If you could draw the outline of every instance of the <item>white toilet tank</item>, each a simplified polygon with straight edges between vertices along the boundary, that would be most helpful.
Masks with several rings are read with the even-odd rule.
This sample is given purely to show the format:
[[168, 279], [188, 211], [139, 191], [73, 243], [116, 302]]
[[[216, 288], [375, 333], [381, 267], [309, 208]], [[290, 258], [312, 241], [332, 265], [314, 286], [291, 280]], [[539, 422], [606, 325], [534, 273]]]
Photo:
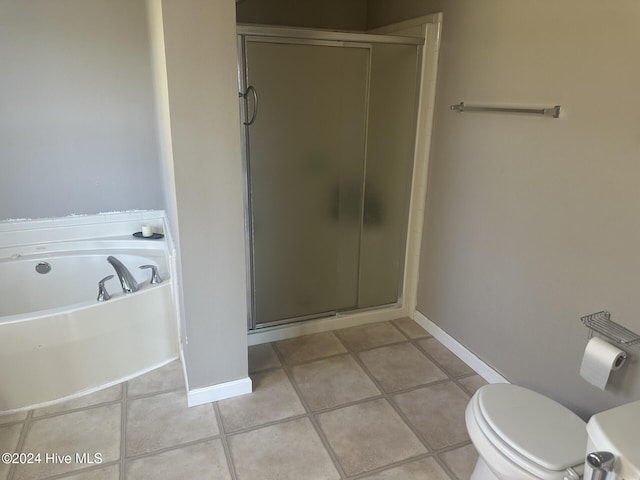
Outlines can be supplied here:
[[[625, 480], [640, 480], [640, 400], [628, 404], [593, 415], [587, 424], [588, 441], [587, 454], [598, 451], [605, 451], [613, 453], [615, 457], [614, 468], [615, 476], [609, 475], [606, 479]], [[592, 471], [588, 463], [585, 467], [585, 480], [591, 478], [590, 472]]]

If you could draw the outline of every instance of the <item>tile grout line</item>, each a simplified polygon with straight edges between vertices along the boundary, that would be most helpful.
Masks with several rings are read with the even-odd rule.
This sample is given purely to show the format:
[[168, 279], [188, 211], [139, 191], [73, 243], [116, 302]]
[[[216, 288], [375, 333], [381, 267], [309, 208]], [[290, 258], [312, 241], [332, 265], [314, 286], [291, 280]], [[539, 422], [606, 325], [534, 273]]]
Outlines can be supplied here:
[[218, 402], [212, 402], [212, 406], [216, 420], [218, 424], [220, 435], [220, 440], [221, 440], [231, 478], [233, 480], [237, 480], [237, 473], [231, 452], [224, 426], [219, 408]]
[[[126, 436], [128, 397], [128, 382], [121, 382], [122, 390], [119, 398], [102, 402], [90, 404], [79, 407], [62, 410], [37, 416], [35, 416], [37, 409], [29, 410], [24, 420], [20, 421], [12, 422], [6, 425], [23, 424], [16, 451], [21, 452], [29, 432], [33, 423], [42, 420], [46, 420], [66, 415], [121, 404], [120, 440], [120, 458], [114, 461], [86, 468], [82, 468], [56, 474], [47, 477], [47, 479], [54, 479], [63, 478], [76, 472], [86, 472], [102, 468], [112, 465], [119, 464], [119, 477], [124, 480], [125, 476], [126, 450]], [[152, 397], [180, 390], [180, 388], [174, 388], [150, 392], [132, 397], [133, 400]], [[10, 468], [8, 472], [7, 480], [13, 480], [18, 465], [14, 464]]]
[[[414, 345], [417, 348], [429, 359], [445, 373], [453, 383], [457, 386], [466, 394], [470, 397], [473, 395], [459, 380], [479, 375], [476, 372], [466, 373], [462, 375], [456, 376], [450, 373], [443, 364], [438, 361], [438, 360], [416, 341]], [[424, 338], [419, 339], [423, 340]]]
[[[470, 397], [473, 395], [459, 380], [473, 377], [479, 375], [475, 372], [467, 373], [460, 375], [454, 375], [450, 373], [448, 369], [423, 347], [415, 340], [414, 345], [417, 348], [430, 360], [447, 375], [448, 379], [454, 383], [457, 386], [466, 394]], [[417, 340], [424, 340], [424, 338], [416, 339]]]
[[[281, 352], [275, 344], [277, 342], [273, 342], [273, 347], [278, 357], [287, 376], [307, 413], [306, 415], [313, 427], [342, 480], [347, 478], [346, 474], [336, 454], [331, 447], [329, 442], [324, 433], [315, 414], [306, 401], [297, 383], [294, 378], [289, 365], [284, 361], [284, 357]], [[343, 355], [350, 354], [348, 349], [337, 335], [335, 335], [334, 331], [330, 331], [333, 335], [342, 344], [346, 351], [326, 358], [331, 358]], [[322, 360], [325, 358], [311, 360], [294, 366], [307, 364], [318, 360]]]
[[[130, 395], [128, 393], [128, 398], [131, 400], [135, 400], [148, 398], [164, 394], [171, 393], [179, 391], [184, 391], [185, 386], [181, 385], [181, 386], [175, 388], [171, 388], [138, 394], [134, 394]], [[124, 382], [127, 383], [129, 382]]]
[[45, 477], [43, 480], [56, 480], [60, 479], [64, 480], [70, 476], [74, 476], [97, 470], [115, 465], [119, 465], [120, 461], [116, 459], [116, 461], [107, 462], [102, 464], [96, 465], [90, 467], [78, 469], [60, 473]]
[[[322, 413], [339, 409], [380, 399], [384, 399], [399, 416], [402, 421], [410, 430], [418, 440], [426, 448], [427, 452], [422, 454], [405, 459], [400, 461], [349, 477], [345, 474], [342, 479], [352, 479], [363, 478], [367, 476], [415, 461], [422, 458], [432, 457], [439, 463], [445, 463], [437, 460], [438, 456], [437, 450], [433, 448], [429, 444], [400, 410], [393, 400], [394, 396], [408, 391], [412, 391], [436, 384], [446, 383], [452, 380], [451, 376], [444, 368], [440, 368], [440, 364], [434, 361], [434, 363], [445, 375], [447, 378], [428, 383], [393, 392], [387, 392], [369, 370], [359, 356], [359, 353], [386, 347], [405, 343], [409, 343], [413, 345], [417, 348], [416, 341], [403, 331], [391, 321], [386, 321], [402, 334], [407, 340], [377, 346], [357, 351], [351, 348], [349, 345], [336, 330], [331, 331], [334, 335], [343, 345], [347, 351], [373, 383], [379, 391], [380, 395], [340, 405], [313, 413], [313, 417]], [[448, 469], [444, 472], [450, 476]], [[418, 349], [422, 353], [423, 349]], [[323, 358], [315, 360], [325, 360]], [[421, 339], [430, 337], [421, 337]]]
[[[291, 366], [284, 362], [284, 357], [280, 358], [284, 371], [293, 387], [307, 413], [306, 415], [324, 447], [341, 479], [346, 479], [346, 474], [335, 453], [331, 447], [329, 442], [321, 428], [318, 420], [303, 395], [290, 369]], [[277, 355], [282, 352], [277, 351]], [[274, 344], [274, 350], [277, 348]]]
[[[20, 439], [16, 448], [16, 452], [21, 452], [26, 441], [26, 437], [33, 423], [43, 419], [53, 418], [68, 413], [75, 413], [91, 409], [97, 406], [101, 407], [106, 406], [115, 405], [119, 401], [110, 401], [75, 409], [69, 411], [57, 412], [53, 414], [35, 417], [35, 410], [30, 410], [24, 422], [23, 431]], [[90, 467], [74, 469], [54, 474], [49, 475], [43, 479], [45, 480], [65, 479], [71, 475], [76, 475], [80, 473], [89, 472], [113, 465], [119, 464], [120, 459], [101, 464], [96, 464]], [[10, 480], [15, 477], [15, 472], [18, 466], [14, 464], [10, 467], [15, 471], [9, 471], [6, 480]]]
[[[439, 454], [447, 452], [468, 444], [468, 442], [448, 446], [443, 449], [433, 449], [412, 426], [391, 399], [396, 395], [433, 385], [447, 383], [453, 381], [457, 384], [454, 377], [438, 362], [429, 355], [416, 343], [430, 336], [412, 338], [391, 321], [390, 323], [408, 339], [393, 344], [411, 343], [427, 358], [443, 371], [446, 378], [388, 393], [384, 390], [372, 374], [361, 361], [357, 352], [350, 348], [336, 330], [330, 331], [333, 335], [342, 345], [346, 351], [297, 363], [291, 365], [284, 361], [284, 355], [278, 347], [275, 342], [269, 342], [280, 364], [281, 365], [261, 370], [255, 370], [250, 373], [282, 370], [289, 380], [305, 410], [305, 414], [286, 418], [250, 427], [230, 433], [224, 432], [223, 436], [226, 441], [229, 436], [236, 435], [303, 418], [309, 418], [342, 479], [358, 479], [408, 463], [422, 459], [432, 457], [439, 466], [443, 468], [446, 475], [455, 479], [451, 471]], [[416, 437], [427, 449], [425, 453], [349, 477], [344, 471], [319, 424], [317, 416], [323, 413], [340, 409], [374, 400], [385, 398], [400, 417], [403, 423], [409, 427]], [[311, 409], [293, 375], [293, 368], [315, 362], [348, 355], [352, 358], [373, 383], [379, 391], [378, 395], [315, 411]], [[391, 343], [361, 350], [366, 351], [391, 345]], [[236, 468], [232, 458], [228, 462]], [[220, 415], [220, 424], [222, 420]]]
[[434, 458], [437, 463], [452, 480], [458, 480], [458, 478], [448, 465], [440, 456], [439, 454], [434, 456]]
[[[404, 339], [396, 341], [391, 341], [391, 342], [364, 348], [356, 349], [350, 346], [348, 342], [343, 338], [339, 331], [344, 329], [330, 331], [338, 338], [349, 353], [360, 353], [375, 350], [384, 347], [388, 347], [405, 343], [410, 340], [403, 334], [401, 334]], [[385, 322], [378, 322], [381, 323], [389, 323], [389, 321]], [[348, 327], [351, 328], [359, 328], [357, 327]]]
[[404, 422], [427, 449], [427, 451], [436, 454], [436, 449], [432, 447], [432, 446], [409, 420], [404, 413], [396, 403], [393, 398], [387, 398], [387, 401]]
[[[33, 410], [29, 410], [25, 418], [22, 423], [22, 426], [16, 447], [15, 448], [15, 453], [22, 452], [22, 448], [23, 448], [33, 415]], [[16, 463], [9, 466], [6, 479], [11, 480], [14, 478], [17, 467]]]
[[[447, 375], [448, 378], [444, 381], [435, 383], [444, 383], [450, 381], [460, 388], [465, 393], [471, 396], [470, 392], [457, 380], [460, 378], [465, 378], [473, 376], [475, 372], [463, 375], [457, 377], [450, 373], [448, 369], [442, 364], [422, 346], [419, 342], [429, 338], [435, 338], [429, 335], [424, 337], [409, 338], [409, 341], [422, 353]], [[431, 449], [429, 444], [424, 438], [424, 443], [428, 446], [433, 453], [433, 457], [436, 462], [452, 480], [457, 480], [458, 478], [441, 455], [441, 454], [458, 449], [470, 444], [471, 442], [467, 441], [452, 445], [439, 449]], [[396, 407], [399, 414], [404, 418], [404, 416], [395, 402], [391, 401], [394, 407]], [[404, 420], [411, 426], [407, 419]], [[423, 440], [421, 435], [417, 436]], [[393, 323], [397, 328], [401, 328]]]
[[[342, 478], [345, 480], [354, 480], [363, 479], [367, 477], [399, 466], [430, 457], [437, 457], [437, 451], [431, 447], [413, 426], [397, 408], [391, 397], [401, 392], [386, 393], [364, 366], [359, 364], [365, 370], [365, 374], [369, 375], [381, 393], [378, 395], [339, 405], [318, 411], [313, 414], [314, 417], [323, 413], [339, 410], [344, 408], [378, 400], [385, 400], [400, 417], [401, 421], [409, 428], [419, 442], [426, 448], [426, 452], [416, 455], [364, 472], [355, 475], [349, 476], [345, 474]], [[425, 385], [420, 385], [411, 388], [410, 391], [425, 387]], [[450, 380], [446, 379], [433, 383], [445, 383]], [[352, 357], [356, 357], [355, 352], [348, 352]], [[433, 385], [431, 383], [426, 385]]]
[[[218, 427], [219, 433], [180, 443], [170, 445], [150, 451], [127, 456], [126, 453], [126, 435], [123, 434], [124, 441], [123, 452], [123, 463], [151, 457], [171, 451], [219, 439], [222, 439], [224, 429], [222, 423], [218, 421], [213, 405], [218, 402], [211, 402], [215, 419]], [[138, 395], [132, 397], [128, 395], [128, 389], [126, 398], [131, 401], [143, 400], [154, 397], [183, 391], [184, 386], [160, 390]], [[128, 400], [126, 406], [128, 412]]]
[[438, 452], [438, 454], [436, 458], [453, 480], [465, 480], [458, 477], [449, 465], [441, 455], [462, 448], [473, 445], [471, 441], [464, 442], [444, 448]]
[[[455, 377], [448, 372], [443, 366], [423, 349], [418, 343], [419, 341], [433, 337], [426, 332], [424, 336], [416, 337], [412, 337], [398, 326], [394, 320], [400, 320], [398, 319], [384, 321], [378, 323], [385, 323], [391, 326], [403, 336], [406, 340], [384, 344], [358, 350], [351, 348], [347, 341], [342, 337], [340, 331], [345, 329], [334, 329], [327, 333], [333, 333], [347, 351], [379, 390], [382, 394], [343, 404], [314, 412], [316, 414], [327, 412], [381, 398], [385, 399], [395, 407], [395, 403], [391, 400], [395, 396], [430, 386], [452, 382], [457, 383]], [[370, 351], [381, 348], [404, 344], [409, 343], [416, 347], [421, 354], [431, 361], [438, 368], [443, 372], [446, 378], [406, 388], [391, 392], [387, 392], [360, 358], [361, 353]], [[339, 354], [312, 360], [303, 363], [310, 363], [345, 354]], [[402, 420], [413, 429], [411, 423], [401, 414]], [[430, 452], [436, 452], [436, 449], [431, 448], [428, 444], [426, 446]], [[418, 438], [422, 438], [415, 430], [414, 432]], [[283, 360], [282, 365], [286, 365]], [[462, 389], [466, 394], [466, 389]], [[358, 328], [356, 327], [346, 327], [349, 328]]]
[[[443, 383], [451, 382], [462, 390], [462, 392], [470, 396], [472, 396], [465, 387], [457, 381], [459, 378], [463, 378], [473, 376], [475, 372], [464, 376], [457, 377], [450, 373], [448, 369], [441, 363], [423, 347], [418, 342], [428, 338], [435, 338], [431, 336], [411, 339], [411, 343], [446, 374], [448, 378], [441, 382], [435, 382], [426, 386]], [[467, 445], [471, 443], [470, 441], [465, 441], [438, 449], [433, 448], [434, 457], [438, 463], [453, 480], [457, 479], [457, 477], [440, 455]], [[393, 401], [392, 402], [404, 419], [404, 415]], [[425, 438], [424, 442], [431, 448]], [[412, 424], [406, 420], [409, 425]], [[422, 439], [421, 435], [418, 436]]]
[[126, 456], [127, 419], [128, 411], [128, 382], [123, 382], [122, 386], [121, 411], [120, 441], [120, 471], [119, 476], [120, 480], [125, 480], [126, 476], [126, 466], [125, 462]]
[[[400, 320], [398, 319], [388, 321], [389, 325], [390, 324], [404, 336], [408, 339], [411, 340], [412, 338], [411, 336], [396, 324], [396, 320]], [[406, 317], [401, 317], [404, 318]]]
[[434, 457], [438, 463], [453, 480], [465, 480], [459, 478], [441, 455], [462, 448], [466, 446], [471, 445], [471, 442], [462, 442], [457, 444], [456, 444], [445, 447], [437, 451], [437, 453]]
[[[280, 350], [276, 344], [278, 342], [270, 342], [269, 344], [272, 348], [281, 365], [276, 369], [281, 369], [286, 375], [305, 411], [306, 414], [278, 420], [267, 425], [263, 424], [252, 428], [254, 430], [267, 426], [293, 421], [303, 418], [307, 418], [314, 429], [331, 460], [341, 480], [345, 480], [346, 476], [335, 454], [331, 448], [327, 439], [319, 426], [310, 406], [308, 405], [297, 384], [290, 369], [291, 367], [311, 363], [320, 359], [313, 359], [299, 364], [290, 365], [285, 362], [284, 355]], [[321, 359], [337, 357], [336, 356], [348, 354], [348, 351], [321, 358]]]
[[[429, 454], [424, 456], [424, 458], [432, 457], [436, 462], [452, 480], [457, 478], [439, 455], [444, 451], [433, 448], [430, 444], [417, 430], [404, 414], [396, 403], [394, 397], [401, 394], [406, 393], [437, 384], [443, 384], [452, 381], [459, 386], [455, 379], [444, 366], [429, 354], [418, 342], [432, 337], [430, 334], [422, 337], [412, 337], [393, 321], [388, 321], [407, 338], [409, 342], [430, 360], [445, 374], [447, 378], [437, 381], [390, 393], [387, 393], [383, 388], [382, 390], [388, 402], [405, 423], [428, 450]], [[450, 451], [460, 447], [458, 444], [453, 446], [448, 446], [446, 451]], [[362, 362], [362, 367], [373, 379], [373, 375]], [[359, 356], [355, 355], [357, 358], [361, 363]], [[466, 393], [466, 388], [462, 390]], [[403, 463], [409, 463], [408, 461]]]
[[432, 452], [429, 452], [420, 454], [386, 465], [364, 472], [348, 477], [344, 480], [364, 480], [370, 476], [390, 470], [401, 466], [407, 464], [429, 458], [435, 458], [435, 454]]
[[466, 394], [471, 398], [473, 395], [464, 385], [459, 382], [457, 378], [452, 378], [453, 382]]
[[275, 420], [255, 425], [232, 431], [224, 435], [228, 438], [247, 433], [265, 428], [274, 426], [283, 423], [290, 421], [299, 420], [308, 416], [308, 413], [303, 413]]
[[[254, 371], [251, 373], [262, 373], [262, 372], [284, 367], [286, 365], [293, 367], [302, 366], [310, 364], [320, 360], [335, 358], [350, 353], [347, 349], [346, 351], [333, 354], [317, 358], [314, 358], [300, 362], [297, 362], [289, 364], [282, 362], [282, 364], [276, 367], [267, 368], [263, 370]], [[321, 333], [326, 333], [325, 331]]]
[[[435, 450], [431, 446], [408, 420], [404, 414], [396, 404], [393, 398], [396, 395], [407, 392], [403, 391], [389, 393], [380, 385], [371, 372], [367, 368], [359, 357], [354, 352], [353, 354], [354, 358], [379, 389], [382, 393], [382, 396], [391, 407], [399, 416], [403, 422], [423, 445], [427, 450], [427, 452], [435, 454]], [[418, 390], [425, 387], [425, 385], [421, 385], [412, 388], [410, 391]], [[448, 381], [447, 379], [436, 383], [444, 383]], [[426, 384], [427, 385], [431, 385], [434, 383]]]
[[320, 440], [328, 454], [342, 480], [348, 478], [336, 454], [331, 446], [329, 441], [321, 427], [319, 420], [315, 414], [310, 414], [308, 418]]
[[54, 418], [60, 416], [72, 413], [76, 413], [97, 408], [114, 405], [121, 402], [121, 398], [116, 399], [98, 403], [83, 406], [66, 410], [62, 410], [55, 412], [32, 417], [32, 420], [35, 421]]
[[166, 447], [159, 448], [159, 449], [146, 452], [137, 455], [133, 455], [126, 458], [127, 463], [151, 457], [168, 452], [184, 448], [211, 441], [220, 439], [221, 435], [218, 434], [201, 438], [183, 443], [171, 445]]
[[[447, 463], [438, 456], [442, 451], [431, 447], [428, 441], [417, 431], [412, 424], [396, 404], [393, 398], [398, 395], [436, 384], [442, 384], [453, 381], [457, 385], [453, 376], [438, 362], [429, 355], [424, 355], [430, 360], [446, 375], [445, 379], [416, 386], [406, 389], [388, 393], [377, 380], [362, 361], [359, 356], [360, 352], [356, 352], [349, 348], [349, 351], [363, 370], [370, 378], [382, 393], [382, 397], [387, 401], [422, 444], [424, 445], [428, 453], [424, 455], [425, 457], [432, 456], [441, 467]], [[412, 345], [418, 349], [421, 353], [426, 354], [423, 348], [419, 346], [418, 341], [429, 337], [411, 338], [392, 321], [387, 322], [391, 324], [405, 336]], [[444, 470], [447, 475], [453, 479], [457, 478], [447, 466]], [[415, 459], [398, 462], [395, 466], [399, 466], [415, 460]], [[460, 445], [448, 446], [447, 452], [456, 448], [460, 448]], [[361, 351], [367, 351], [392, 345], [388, 344]], [[393, 468], [393, 466], [387, 466], [377, 471]], [[373, 471], [365, 473], [369, 476]], [[341, 340], [340, 335], [335, 335]], [[462, 389], [465, 394], [467, 389]], [[393, 344], [403, 343], [405, 342], [399, 342]]]
[[[425, 348], [420, 345], [418, 341], [412, 342], [417, 349], [425, 356], [430, 360], [447, 375], [447, 376], [453, 380], [455, 379], [455, 376], [449, 372], [441, 362], [440, 362], [430, 353]], [[425, 340], [422, 338], [418, 340]]]

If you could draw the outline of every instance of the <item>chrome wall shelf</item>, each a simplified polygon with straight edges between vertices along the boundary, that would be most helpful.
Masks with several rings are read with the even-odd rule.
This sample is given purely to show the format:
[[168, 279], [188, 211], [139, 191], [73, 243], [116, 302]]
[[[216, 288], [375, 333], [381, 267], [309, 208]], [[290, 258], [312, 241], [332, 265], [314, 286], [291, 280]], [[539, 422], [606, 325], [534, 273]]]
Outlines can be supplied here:
[[595, 332], [604, 336], [618, 344], [625, 346], [629, 346], [640, 345], [640, 335], [637, 334], [618, 324], [610, 319], [610, 313], [606, 311], [602, 311], [582, 317], [581, 318], [582, 323], [591, 330], [591, 336]]
[[461, 112], [487, 112], [510, 113], [535, 114], [537, 115], [550, 116], [554, 118], [559, 118], [560, 114], [561, 106], [557, 105], [553, 107], [543, 108], [532, 108], [510, 107], [480, 106], [465, 105], [464, 101], [458, 104], [449, 106], [451, 110]]

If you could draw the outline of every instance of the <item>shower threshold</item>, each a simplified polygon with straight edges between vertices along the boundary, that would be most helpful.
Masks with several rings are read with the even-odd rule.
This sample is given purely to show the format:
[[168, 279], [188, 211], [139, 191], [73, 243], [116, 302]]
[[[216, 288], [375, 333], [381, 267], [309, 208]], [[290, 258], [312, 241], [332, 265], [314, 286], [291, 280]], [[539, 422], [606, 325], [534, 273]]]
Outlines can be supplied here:
[[325, 313], [324, 316], [310, 319], [290, 321], [286, 323], [263, 325], [259, 328], [248, 330], [248, 345], [252, 346], [296, 337], [367, 324], [398, 319], [413, 315], [406, 306], [399, 303], [354, 310]]

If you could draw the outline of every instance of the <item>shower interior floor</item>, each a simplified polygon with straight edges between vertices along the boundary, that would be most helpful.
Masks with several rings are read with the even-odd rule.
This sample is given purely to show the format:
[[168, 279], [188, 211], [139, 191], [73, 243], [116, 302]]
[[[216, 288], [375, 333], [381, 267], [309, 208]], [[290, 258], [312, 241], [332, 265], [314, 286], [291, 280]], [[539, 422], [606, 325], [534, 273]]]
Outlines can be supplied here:
[[24, 453], [15, 465], [0, 464], [0, 480], [48, 479], [128, 480], [135, 479], [228, 479], [247, 480], [398, 479], [467, 480], [478, 455], [469, 441], [464, 423], [464, 408], [473, 392], [486, 382], [411, 319], [402, 319], [331, 331], [250, 347], [249, 362], [254, 393], [187, 409], [181, 364], [177, 361], [133, 380], [62, 404], [0, 417], [0, 452]]

